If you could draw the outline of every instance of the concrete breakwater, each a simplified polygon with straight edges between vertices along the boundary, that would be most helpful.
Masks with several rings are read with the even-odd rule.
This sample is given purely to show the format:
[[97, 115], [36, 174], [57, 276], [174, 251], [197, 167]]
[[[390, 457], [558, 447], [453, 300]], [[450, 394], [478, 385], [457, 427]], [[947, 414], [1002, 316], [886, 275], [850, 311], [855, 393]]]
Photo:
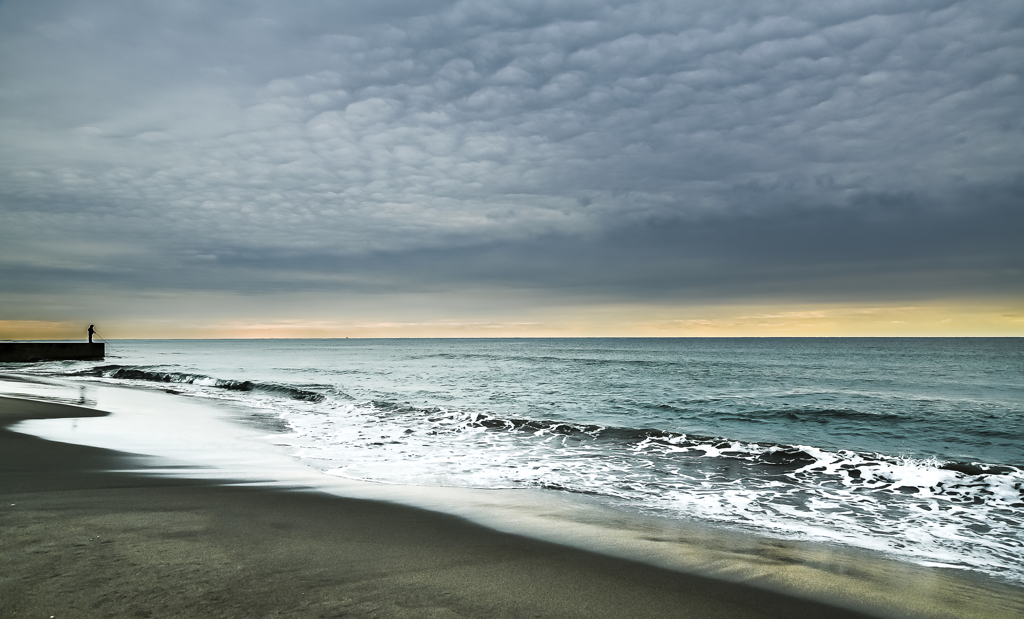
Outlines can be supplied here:
[[61, 360], [88, 360], [103, 359], [105, 354], [105, 345], [101, 343], [47, 342], [0, 342], [0, 362], [27, 362]]

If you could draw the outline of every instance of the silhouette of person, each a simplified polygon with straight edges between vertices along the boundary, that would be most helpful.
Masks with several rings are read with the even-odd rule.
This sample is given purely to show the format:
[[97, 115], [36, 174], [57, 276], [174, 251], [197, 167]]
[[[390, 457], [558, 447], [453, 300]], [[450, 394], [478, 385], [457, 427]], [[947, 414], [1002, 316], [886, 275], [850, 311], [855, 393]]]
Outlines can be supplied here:
[[88, 334], [89, 344], [93, 343], [93, 337], [95, 333], [94, 326], [95, 325], [90, 325], [88, 329]]

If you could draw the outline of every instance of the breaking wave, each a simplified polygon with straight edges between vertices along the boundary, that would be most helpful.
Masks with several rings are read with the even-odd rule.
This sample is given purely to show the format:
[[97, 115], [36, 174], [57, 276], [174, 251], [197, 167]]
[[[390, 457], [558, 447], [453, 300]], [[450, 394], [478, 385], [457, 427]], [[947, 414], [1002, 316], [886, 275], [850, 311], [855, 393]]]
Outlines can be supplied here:
[[71, 376], [86, 376], [112, 379], [195, 385], [240, 392], [258, 392], [308, 402], [323, 402], [327, 397], [316, 391], [287, 385], [243, 380], [219, 379], [200, 374], [165, 371], [148, 367], [109, 365], [104, 365], [72, 373]]
[[1024, 509], [1024, 469], [1016, 466], [902, 457], [875, 453], [864, 453], [842, 450], [834, 452], [808, 446], [739, 441], [726, 438], [691, 435], [660, 430], [573, 424], [555, 421], [513, 420], [471, 414], [466, 424], [492, 429], [532, 435], [536, 437], [556, 436], [571, 440], [620, 443], [619, 448], [638, 454], [656, 454], [677, 460], [709, 458], [739, 461], [753, 467], [764, 467], [760, 474], [777, 475], [783, 468], [787, 474], [805, 477], [833, 478], [834, 482], [854, 488], [869, 488], [875, 491], [925, 495], [960, 503], [987, 504]]

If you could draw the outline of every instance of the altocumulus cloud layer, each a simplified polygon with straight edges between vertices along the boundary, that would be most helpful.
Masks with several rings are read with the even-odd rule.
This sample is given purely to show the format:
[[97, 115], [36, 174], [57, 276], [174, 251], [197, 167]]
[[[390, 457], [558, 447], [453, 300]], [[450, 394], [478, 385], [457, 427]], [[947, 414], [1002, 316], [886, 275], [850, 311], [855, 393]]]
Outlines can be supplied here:
[[854, 299], [908, 296], [942, 298], [972, 294], [1020, 296], [1024, 279], [1024, 5], [1019, 0], [683, 1], [391, 1], [373, 2], [9, 1], [0, 4], [0, 285], [33, 300], [88, 284], [117, 290], [354, 291], [434, 290], [489, 286], [616, 300], [682, 299], [711, 302], [749, 298]]

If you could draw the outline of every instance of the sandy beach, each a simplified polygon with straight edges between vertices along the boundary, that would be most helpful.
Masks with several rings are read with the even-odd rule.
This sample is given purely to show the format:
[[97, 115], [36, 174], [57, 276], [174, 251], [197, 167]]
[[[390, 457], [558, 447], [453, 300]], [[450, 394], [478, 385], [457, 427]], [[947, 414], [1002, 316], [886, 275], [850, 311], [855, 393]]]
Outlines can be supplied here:
[[[5, 429], [20, 419], [99, 416], [101, 411], [59, 404], [0, 397], [0, 615], [7, 617], [814, 617], [864, 617], [869, 615], [747, 585], [653, 567], [645, 564], [497, 532], [456, 517], [389, 503], [345, 498], [301, 489], [285, 490], [231, 484], [229, 480], [182, 479], [123, 471], [145, 469], [147, 458], [107, 450], [48, 441]], [[993, 616], [1005, 615], [1007, 609], [992, 608]], [[878, 616], [904, 616], [899, 609]]]

